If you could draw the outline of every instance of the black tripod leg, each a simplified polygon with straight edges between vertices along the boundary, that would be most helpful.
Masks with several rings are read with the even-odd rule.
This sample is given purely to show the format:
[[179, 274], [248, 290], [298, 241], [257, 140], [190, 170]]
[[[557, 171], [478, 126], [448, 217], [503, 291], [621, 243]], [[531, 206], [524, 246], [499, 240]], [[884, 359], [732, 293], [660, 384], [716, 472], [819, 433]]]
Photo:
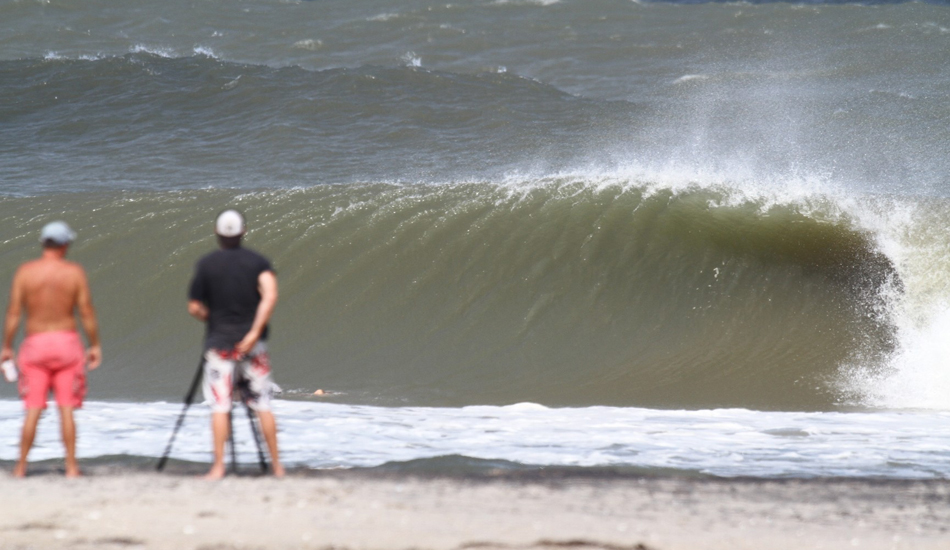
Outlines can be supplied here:
[[248, 402], [244, 388], [241, 388], [241, 399], [247, 413], [252, 435], [257, 449], [260, 467], [263, 474], [268, 473], [268, 465], [262, 448], [261, 439], [259, 435], [256, 415], [255, 415]]
[[167, 461], [172, 449], [173, 444], [178, 432], [182, 425], [189, 407], [192, 404], [195, 393], [203, 375], [204, 356], [203, 353], [190, 387], [184, 399], [183, 408], [177, 420], [171, 436], [164, 452], [158, 462], [156, 468], [158, 472], [162, 471]]
[[238, 470], [237, 454], [236, 450], [233, 423], [233, 403], [232, 406], [232, 411], [228, 411], [228, 421], [229, 435], [228, 439], [230, 448], [231, 460], [231, 473], [236, 474]]
[[253, 437], [257, 447], [259, 462], [262, 474], [267, 474], [269, 470], [268, 464], [264, 453], [262, 447], [261, 441], [257, 427], [257, 419], [250, 408], [251, 407], [246, 407], [249, 419]]

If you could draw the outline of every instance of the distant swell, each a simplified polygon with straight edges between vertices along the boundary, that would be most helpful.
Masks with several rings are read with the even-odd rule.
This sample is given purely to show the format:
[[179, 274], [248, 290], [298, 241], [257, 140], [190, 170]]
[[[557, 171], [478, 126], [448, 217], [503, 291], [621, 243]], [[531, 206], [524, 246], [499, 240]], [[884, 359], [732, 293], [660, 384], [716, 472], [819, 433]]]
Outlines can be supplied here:
[[734, 200], [726, 190], [687, 188], [676, 191], [645, 183], [609, 184], [554, 179], [514, 185], [483, 183], [405, 186], [370, 184], [245, 193], [222, 190], [145, 193], [82, 194], [1, 200], [0, 232], [10, 236], [1, 249], [5, 281], [15, 262], [35, 253], [35, 231], [41, 221], [64, 210], [81, 235], [73, 255], [88, 267], [103, 327], [107, 364], [95, 385], [99, 398], [175, 398], [183, 388], [197, 359], [200, 326], [184, 313], [184, 291], [194, 260], [212, 248], [210, 215], [229, 203], [247, 210], [251, 231], [247, 243], [275, 260], [283, 299], [273, 324], [273, 348], [278, 380], [291, 397], [326, 388], [353, 402], [429, 405], [504, 404], [531, 400], [548, 405], [611, 405], [702, 408], [827, 409], [840, 399], [835, 377], [843, 363], [878, 361], [895, 350], [895, 330], [887, 313], [886, 295], [900, 292], [901, 282], [890, 260], [877, 250], [874, 236], [830, 203], [769, 203], [754, 199]]
[[313, 70], [227, 63], [199, 52], [190, 57], [170, 58], [161, 52], [140, 51], [122, 56], [80, 60], [56, 58], [0, 61], [0, 81], [17, 84], [0, 86], [0, 118], [7, 122], [0, 155], [5, 171], [2, 192], [23, 194], [94, 189], [132, 189], [157, 190], [219, 186], [262, 188], [367, 181], [444, 181], [493, 178], [528, 167], [561, 165], [582, 159], [594, 124], [597, 135], [625, 122], [639, 108], [630, 103], [596, 101], [574, 97], [539, 82], [507, 74], [460, 75], [404, 67]]

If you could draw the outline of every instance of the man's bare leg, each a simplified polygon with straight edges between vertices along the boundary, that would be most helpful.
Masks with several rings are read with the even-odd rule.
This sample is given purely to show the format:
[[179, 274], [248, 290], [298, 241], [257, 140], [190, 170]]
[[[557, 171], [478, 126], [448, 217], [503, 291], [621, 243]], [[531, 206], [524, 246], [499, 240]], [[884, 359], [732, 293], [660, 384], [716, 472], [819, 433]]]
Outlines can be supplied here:
[[66, 477], [80, 477], [81, 473], [76, 462], [76, 431], [72, 407], [59, 407], [60, 415], [62, 439], [65, 450], [65, 463]]
[[272, 412], [268, 411], [258, 411], [258, 417], [262, 433], [268, 447], [271, 458], [272, 466], [272, 470], [275, 477], [283, 477], [286, 472], [280, 461], [278, 449], [276, 421]]
[[37, 426], [43, 410], [38, 408], [34, 409], [31, 408], [26, 410], [21, 436], [20, 449], [20, 458], [13, 471], [13, 477], [25, 477], [27, 469], [27, 456], [34, 442]]
[[204, 478], [210, 480], [222, 479], [226, 475], [226, 470], [224, 458], [225, 452], [225, 445], [230, 433], [229, 416], [227, 412], [212, 412], [212, 419], [213, 445], [214, 461], [211, 468]]

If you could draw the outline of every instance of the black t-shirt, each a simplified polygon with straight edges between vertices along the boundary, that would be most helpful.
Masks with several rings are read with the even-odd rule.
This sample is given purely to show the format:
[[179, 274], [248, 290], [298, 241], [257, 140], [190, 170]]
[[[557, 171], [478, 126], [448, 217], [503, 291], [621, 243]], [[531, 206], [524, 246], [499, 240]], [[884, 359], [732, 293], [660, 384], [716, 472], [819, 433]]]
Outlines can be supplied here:
[[[264, 271], [274, 271], [270, 262], [258, 253], [241, 247], [232, 249], [220, 249], [206, 255], [199, 260], [189, 290], [189, 299], [203, 302], [209, 308], [205, 347], [226, 350], [232, 349], [250, 330], [261, 298], [258, 288], [258, 277]], [[267, 340], [268, 330], [265, 326], [260, 340]]]

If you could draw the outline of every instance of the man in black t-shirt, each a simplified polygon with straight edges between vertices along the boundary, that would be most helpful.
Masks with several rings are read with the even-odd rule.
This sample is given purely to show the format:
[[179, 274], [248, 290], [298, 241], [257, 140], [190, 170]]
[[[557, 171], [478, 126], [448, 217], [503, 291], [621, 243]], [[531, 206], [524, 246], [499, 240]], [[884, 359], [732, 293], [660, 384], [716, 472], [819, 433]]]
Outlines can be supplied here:
[[189, 290], [188, 312], [206, 324], [205, 352], [203, 392], [205, 399], [212, 404], [212, 420], [214, 463], [205, 478], [218, 480], [225, 475], [224, 450], [230, 429], [228, 417], [231, 410], [234, 384], [239, 386], [249, 407], [257, 413], [263, 435], [271, 456], [274, 476], [281, 477], [285, 473], [279, 459], [276, 422], [270, 406], [273, 390], [266, 344], [269, 320], [277, 301], [278, 293], [276, 277], [269, 261], [258, 253], [241, 247], [241, 241], [246, 229], [244, 217], [235, 210], [225, 210], [216, 218], [215, 229], [220, 249], [199, 259]]

